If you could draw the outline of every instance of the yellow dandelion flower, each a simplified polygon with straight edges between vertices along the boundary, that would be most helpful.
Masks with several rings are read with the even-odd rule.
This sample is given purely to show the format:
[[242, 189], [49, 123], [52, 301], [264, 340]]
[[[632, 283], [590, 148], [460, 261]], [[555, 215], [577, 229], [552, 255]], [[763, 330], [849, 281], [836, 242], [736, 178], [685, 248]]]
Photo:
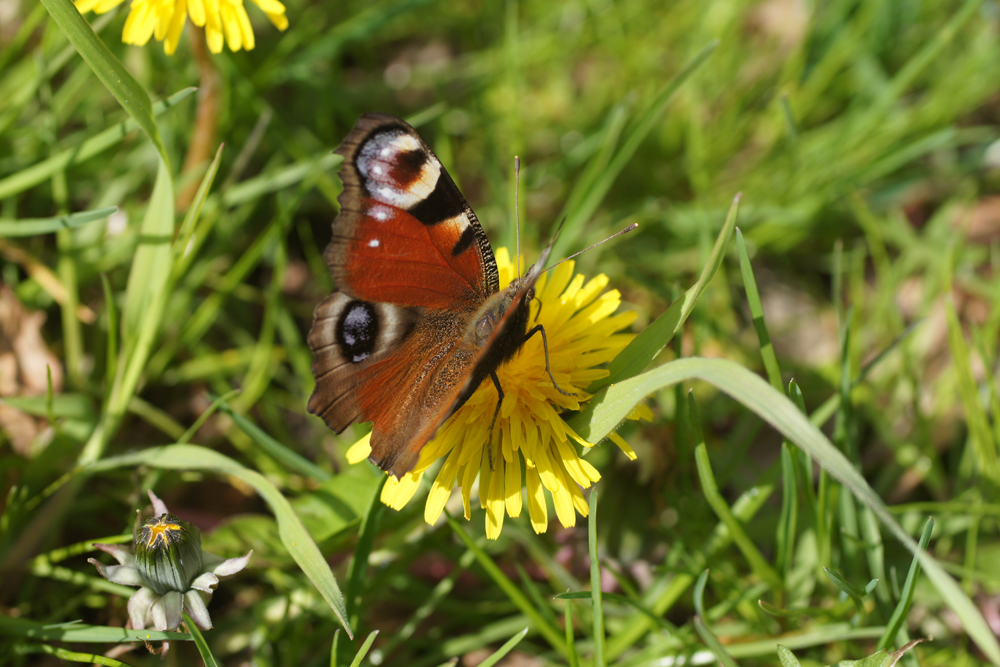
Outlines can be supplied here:
[[[583, 389], [609, 372], [597, 366], [613, 359], [633, 339], [633, 334], [619, 333], [637, 318], [634, 311], [615, 314], [621, 302], [618, 290], [604, 292], [609, 280], [603, 273], [586, 282], [583, 275], [574, 274], [574, 262], [567, 261], [538, 279], [529, 327], [542, 323], [548, 336], [550, 369], [560, 387], [577, 395], [563, 395], [553, 385], [547, 373], [541, 336], [535, 336], [525, 343], [517, 355], [497, 371], [505, 396], [494, 428], [493, 445], [488, 448], [489, 426], [499, 396], [492, 382], [484, 382], [467, 402], [439, 429], [435, 437], [425, 445], [413, 470], [399, 479], [389, 476], [380, 500], [396, 510], [406, 505], [415, 493], [425, 472], [439, 458], [446, 457], [433, 483], [425, 508], [425, 521], [435, 524], [455, 486], [461, 487], [465, 517], [470, 519], [472, 488], [478, 477], [479, 505], [486, 510], [486, 536], [495, 540], [501, 531], [505, 515], [518, 518], [523, 508], [523, 491], [533, 529], [539, 534], [548, 528], [547, 494], [551, 497], [559, 523], [567, 527], [575, 525], [577, 513], [587, 517], [588, 505], [581, 490], [600, 479], [598, 471], [579, 455], [575, 443], [592, 446], [575, 434], [559, 413], [576, 410], [591, 397]], [[505, 247], [496, 252], [501, 290], [515, 277], [515, 268]], [[349, 449], [347, 458], [352, 464], [366, 459], [371, 451], [367, 435]], [[620, 435], [609, 436], [632, 460], [636, 455]], [[630, 417], [652, 419], [647, 406], [639, 406]]]
[[[224, 42], [233, 51], [254, 49], [255, 43], [254, 33], [242, 0], [132, 0], [123, 31], [122, 42], [142, 47], [151, 37], [164, 42], [164, 52], [171, 56], [176, 50], [185, 21], [189, 15], [194, 24], [205, 29], [207, 43], [212, 53], [221, 53]], [[277, 0], [252, 0], [279, 30], [285, 30], [288, 26], [285, 7]], [[99, 14], [104, 13], [118, 6], [124, 0], [75, 0], [76, 6], [81, 13], [92, 11]]]

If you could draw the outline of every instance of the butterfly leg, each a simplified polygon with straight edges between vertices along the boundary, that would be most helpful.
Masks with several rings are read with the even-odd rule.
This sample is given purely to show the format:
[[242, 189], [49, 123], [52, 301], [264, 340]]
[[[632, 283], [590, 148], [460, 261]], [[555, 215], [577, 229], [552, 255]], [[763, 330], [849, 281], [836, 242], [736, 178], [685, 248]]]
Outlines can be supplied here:
[[[551, 371], [549, 359], [549, 354], [547, 342], [547, 337], [543, 325], [539, 324], [527, 332], [524, 341], [527, 342], [536, 332], [541, 333], [545, 358], [545, 362], [546, 370], [556, 390], [564, 395], [571, 396], [576, 396], [576, 392], [568, 392], [559, 387]], [[497, 386], [499, 390], [499, 384], [497, 381]]]
[[489, 461], [491, 472], [494, 468], [493, 466], [492, 445], [492, 439], [493, 429], [499, 415], [501, 408], [502, 402], [505, 396], [498, 377], [495, 371], [491, 371], [490, 374], [492, 381], [498, 392], [498, 400], [489, 429], [489, 435], [487, 447], [487, 454]]

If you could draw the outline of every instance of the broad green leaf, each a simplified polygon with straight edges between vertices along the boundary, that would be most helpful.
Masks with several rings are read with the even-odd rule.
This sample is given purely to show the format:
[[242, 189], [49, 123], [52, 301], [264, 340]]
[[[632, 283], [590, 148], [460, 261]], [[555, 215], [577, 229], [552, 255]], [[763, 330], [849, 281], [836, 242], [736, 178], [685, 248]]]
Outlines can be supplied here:
[[684, 358], [663, 365], [641, 375], [611, 386], [599, 392], [574, 420], [574, 428], [580, 436], [590, 442], [598, 442], [622, 421], [637, 403], [649, 395], [683, 381], [699, 379], [713, 384], [765, 420], [790, 441], [809, 453], [817, 463], [852, 492], [854, 496], [871, 509], [883, 524], [913, 553], [940, 594], [962, 623], [971, 638], [994, 664], [1000, 665], [1000, 644], [979, 610], [955, 581], [932, 556], [920, 549], [917, 543], [899, 524], [861, 474], [829, 440], [791, 401], [758, 376], [735, 362], [722, 359]]
[[171, 470], [203, 470], [236, 477], [250, 486], [263, 498], [275, 515], [281, 539], [285, 547], [330, 606], [349, 636], [353, 637], [348, 620], [343, 597], [329, 565], [287, 500], [276, 487], [260, 474], [213, 450], [193, 445], [173, 445], [146, 449], [142, 451], [103, 460], [92, 465], [89, 471], [94, 472], [127, 466], [142, 465]]
[[111, 52], [70, 0], [41, 0], [57, 24], [93, 71], [148, 136], [159, 153], [164, 164], [169, 165], [169, 159], [157, 126], [148, 94]]
[[68, 215], [47, 218], [12, 220], [8, 219], [0, 219], [0, 236], [5, 238], [32, 236], [50, 233], [63, 229], [74, 228], [93, 221], [105, 218], [117, 211], [118, 207], [113, 206], [94, 210], [81, 212]]

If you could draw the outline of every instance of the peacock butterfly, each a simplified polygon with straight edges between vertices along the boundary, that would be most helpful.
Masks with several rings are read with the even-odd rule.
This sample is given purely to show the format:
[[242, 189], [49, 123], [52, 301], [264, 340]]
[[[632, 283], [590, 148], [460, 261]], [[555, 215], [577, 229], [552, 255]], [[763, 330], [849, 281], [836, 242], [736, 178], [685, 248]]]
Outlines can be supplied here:
[[541, 331], [547, 354], [546, 334], [540, 325], [527, 332], [534, 285], [552, 244], [530, 271], [501, 291], [496, 260], [482, 226], [442, 164], [410, 125], [391, 115], [372, 113], [362, 116], [337, 151], [344, 158], [340, 174], [344, 187], [325, 258], [337, 289], [317, 306], [307, 341], [315, 355], [312, 370], [317, 383], [307, 407], [338, 434], [354, 422], [372, 422], [370, 461], [398, 477], [412, 469], [422, 448], [449, 416], [461, 406], [488, 376], [504, 396], [495, 372], [533, 333]]

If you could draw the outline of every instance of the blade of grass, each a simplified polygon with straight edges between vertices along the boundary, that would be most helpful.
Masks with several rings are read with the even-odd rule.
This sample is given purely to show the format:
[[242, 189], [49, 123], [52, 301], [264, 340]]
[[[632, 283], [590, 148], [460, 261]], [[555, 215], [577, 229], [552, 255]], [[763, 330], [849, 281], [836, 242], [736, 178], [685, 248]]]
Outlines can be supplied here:
[[199, 470], [215, 472], [236, 477], [252, 487], [265, 501], [274, 513], [278, 527], [279, 535], [286, 549], [329, 605], [349, 636], [353, 638], [343, 597], [328, 563], [288, 501], [275, 486], [259, 473], [244, 467], [232, 459], [207, 448], [190, 445], [173, 445], [149, 448], [140, 452], [109, 458], [92, 464], [88, 470], [90, 474], [119, 467], [141, 465], [172, 470]]
[[694, 587], [694, 602], [696, 613], [693, 619], [693, 624], [697, 633], [718, 661], [724, 667], [737, 667], [735, 661], [704, 621], [705, 615], [703, 604], [703, 595], [709, 572], [705, 570], [699, 576]]
[[361, 523], [358, 541], [353, 553], [349, 569], [346, 598], [348, 617], [353, 619], [360, 607], [361, 597], [368, 568], [369, 558], [385, 507], [381, 500], [381, 493], [389, 476], [383, 475], [379, 483], [375, 489]]
[[47, 641], [90, 643], [113, 643], [155, 641], [189, 641], [193, 638], [187, 633], [157, 631], [152, 629], [137, 630], [106, 626], [93, 626], [75, 622], [55, 624], [35, 621], [23, 618], [16, 618], [0, 615], [0, 633], [9, 636], [15, 636]]
[[690, 424], [694, 443], [695, 459], [702, 490], [706, 500], [719, 519], [728, 528], [733, 540], [750, 565], [755, 574], [775, 591], [782, 590], [782, 581], [779, 575], [767, 562], [736, 519], [718, 489], [712, 470], [702, 432], [698, 410], [692, 391], [688, 391], [688, 408]]
[[786, 583], [793, 562], [796, 536], [798, 524], [797, 520], [798, 500], [797, 477], [796, 468], [790, 446], [784, 441], [781, 448], [782, 490], [782, 504], [775, 537], [776, 559], [775, 569], [784, 575]]
[[566, 248], [572, 248], [577, 241], [583, 224], [590, 219], [610, 190], [612, 185], [657, 123], [679, 88], [705, 61], [718, 45], [718, 40], [713, 40], [699, 51], [685, 66], [682, 70], [661, 88], [650, 107], [637, 122], [614, 157], [600, 173], [598, 178], [586, 191], [585, 196], [574, 210], [568, 211], [562, 233], [553, 250], [553, 257], [562, 257], [566, 255]]
[[591, 595], [593, 607], [593, 625], [594, 663], [595, 667], [602, 667], [606, 664], [605, 657], [605, 641], [604, 620], [601, 583], [601, 570], [598, 556], [596, 516], [597, 512], [597, 492], [595, 488], [591, 492], [589, 502], [588, 533], [588, 540], [590, 563], [590, 573]]
[[[664, 619], [654, 614], [639, 601], [628, 596], [620, 594], [602, 592], [602, 601], [609, 600], [629, 605], [635, 609], [662, 629], [668, 631], [673, 631], [676, 629]], [[555, 596], [555, 599], [571, 600], [580, 599], [592, 600], [592, 594], [588, 592], [570, 592], [561, 594]]]
[[839, 572], [831, 568], [824, 567], [823, 570], [831, 581], [852, 600], [860, 617], [864, 618], [866, 614], [863, 599], [866, 593], [853, 585]]
[[188, 629], [194, 641], [205, 667], [218, 667], [218, 663], [211, 651], [209, 646], [197, 624], [191, 619], [187, 612], [183, 613], [185, 625]]
[[149, 138], [158, 152], [164, 164], [169, 166], [169, 158], [154, 117], [150, 100], [145, 90], [111, 52], [83, 17], [70, 0], [41, 0], [44, 5], [57, 24], [93, 71], [130, 115]]
[[[0, 201], [49, 179], [54, 174], [64, 170], [70, 166], [81, 163], [117, 144], [139, 126], [134, 119], [130, 118], [115, 125], [82, 142], [79, 146], [65, 150], [43, 161], [22, 170], [0, 180]], [[156, 116], [173, 107], [197, 89], [192, 87], [184, 89], [157, 103], [153, 107], [152, 114]]]
[[948, 341], [949, 349], [954, 360], [954, 367], [958, 378], [959, 392], [981, 472], [995, 484], [1000, 484], [1000, 458], [998, 458], [998, 443], [993, 441], [986, 414], [980, 401], [978, 387], [972, 372], [972, 367], [969, 352], [955, 308], [951, 292], [947, 290], [944, 300], [946, 318], [948, 329]]
[[568, 657], [569, 667], [579, 667], [579, 663], [575, 643], [575, 633], [572, 614], [572, 604], [568, 603], [564, 605], [564, 625], [566, 642], [568, 649]]
[[78, 227], [87, 223], [105, 218], [119, 210], [117, 206], [104, 208], [47, 218], [13, 220], [5, 219], [0, 219], [0, 236], [9, 238], [31, 236], [50, 233], [63, 229], [68, 229]]
[[479, 667], [493, 667], [517, 645], [525, 637], [528, 632], [529, 628], [526, 628], [509, 639], [504, 645], [484, 661], [479, 664]]
[[462, 527], [446, 510], [445, 515], [449, 525], [469, 550], [473, 551], [477, 560], [486, 573], [520, 611], [530, 619], [532, 625], [546, 640], [555, 650], [565, 657], [568, 652], [566, 645], [556, 628], [552, 627], [524, 595]]
[[140, 327], [151, 316], [150, 309], [167, 283], [174, 230], [173, 190], [166, 162], [161, 162], [154, 187], [140, 231], [140, 241], [135, 253], [130, 272], [123, 311], [123, 348], [127, 356], [133, 350]]
[[677, 383], [697, 378], [713, 384], [768, 422], [792, 443], [807, 451], [816, 461], [864, 503], [907, 549], [914, 553], [939, 593], [963, 624], [970, 637], [994, 664], [1000, 665], [1000, 644], [978, 609], [960, 587], [934, 558], [919, 548], [916, 542], [894, 519], [879, 497], [859, 472], [795, 406], [791, 401], [759, 377], [734, 362], [722, 359], [686, 358], [670, 362], [634, 378], [618, 383], [599, 392], [574, 420], [574, 430], [588, 442], [598, 442], [623, 420], [638, 402], [651, 394]]
[[780, 392], [783, 386], [780, 370], [768, 332], [758, 289], [744, 240], [740, 228], [735, 228], [736, 244], [739, 257], [741, 272], [749, 306], [760, 345], [760, 352], [770, 383]]
[[129, 667], [126, 664], [109, 657], [98, 655], [72, 651], [59, 647], [55, 647], [45, 644], [34, 644], [29, 647], [25, 647], [24, 653], [42, 653], [52, 655], [64, 661], [70, 662], [85, 663], [110, 667]]
[[[276, 440], [244, 416], [232, 410], [227, 401], [216, 397], [213, 393], [209, 393], [209, 398], [214, 402], [218, 401], [218, 410], [225, 414], [264, 451], [287, 470], [321, 482], [331, 479], [332, 475]], [[235, 395], [232, 391], [229, 395]]]
[[[894, 609], [886, 628], [877, 645], [878, 650], [888, 648], [896, 639], [905, 622], [906, 617], [912, 604], [917, 579], [920, 573], [920, 562], [915, 556], [911, 563], [898, 603]], [[921, 552], [925, 552], [933, 532], [934, 522], [933, 518], [928, 518], [922, 531], [918, 546]]]
[[[607, 654], [609, 659], [614, 659], [630, 648], [647, 632], [656, 625], [637, 613], [630, 618], [621, 631], [613, 636], [608, 643]], [[685, 573], [676, 574], [664, 589], [655, 593], [648, 606], [653, 613], [663, 616], [695, 581], [695, 576]], [[744, 523], [749, 522], [769, 499], [772, 489], [764, 484], [753, 487], [742, 494], [733, 505], [732, 510], [736, 519]], [[719, 522], [707, 544], [701, 549], [705, 559], [709, 559], [731, 543], [732, 537], [727, 527]]]
[[367, 637], [363, 644], [359, 649], [351, 663], [350, 667], [359, 667], [362, 661], [367, 654], [372, 644], [379, 633], [379, 630], [373, 630]]

